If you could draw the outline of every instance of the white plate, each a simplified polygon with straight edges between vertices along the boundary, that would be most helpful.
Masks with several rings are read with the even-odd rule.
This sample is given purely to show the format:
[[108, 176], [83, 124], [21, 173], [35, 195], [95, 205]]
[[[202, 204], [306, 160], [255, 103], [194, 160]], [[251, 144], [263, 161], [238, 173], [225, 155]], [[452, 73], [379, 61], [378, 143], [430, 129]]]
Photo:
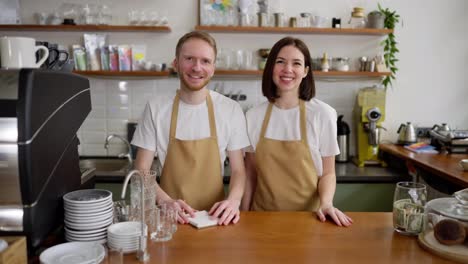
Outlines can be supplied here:
[[101, 206], [97, 206], [88, 208], [84, 208], [72, 207], [65, 205], [64, 208], [66, 213], [71, 212], [69, 213], [78, 214], [89, 214], [96, 213], [109, 210], [110, 209], [112, 209], [112, 205], [111, 203], [106, 205]]
[[103, 260], [105, 256], [105, 251], [104, 247], [100, 244], [95, 242], [71, 242], [67, 243], [61, 244], [51, 247], [40, 254], [40, 262], [46, 264], [83, 264], [94, 263], [99, 262]]
[[110, 203], [113, 204], [112, 199], [109, 197], [104, 200], [92, 202], [93, 203], [87, 203], [83, 204], [77, 203], [64, 202], [64, 204], [65, 206], [81, 208], [91, 208], [97, 206], [101, 206], [105, 204], [107, 204], [106, 205]]
[[85, 204], [69, 204], [65, 203], [64, 206], [64, 208], [70, 209], [83, 210], [88, 209], [92, 210], [96, 208], [104, 208], [113, 207], [113, 203], [110, 199], [109, 201], [104, 201], [95, 203]]
[[95, 212], [97, 213], [79, 212], [69, 211], [65, 211], [65, 216], [85, 217], [94, 216], [99, 216], [113, 212], [113, 208], [111, 207], [109, 207], [109, 208], [103, 211]]
[[113, 219], [113, 212], [111, 212], [106, 215], [104, 215], [93, 217], [83, 217], [65, 216], [65, 220], [68, 222], [79, 223], [79, 224], [90, 223], [98, 222], [110, 219]]
[[[109, 234], [116, 237], [120, 237], [137, 236], [142, 233], [141, 232], [141, 223], [139, 222], [133, 221], [130, 221], [126, 222], [122, 222], [111, 225], [108, 228], [108, 234]], [[145, 224], [145, 228], [146, 230], [146, 226]]]
[[105, 242], [101, 242], [104, 243], [108, 242], [107, 241], [107, 238], [106, 236], [92, 237], [86, 238], [76, 237], [69, 235], [66, 234], [65, 236], [66, 240], [72, 242], [72, 241], [93, 242], [98, 242], [98, 243], [103, 240], [106, 240]]
[[70, 236], [72, 236], [76, 238], [84, 238], [99, 237], [103, 236], [107, 237], [107, 233], [105, 232], [98, 232], [90, 234], [78, 234], [71, 232], [66, 231], [65, 234], [65, 235]]
[[112, 194], [111, 192], [107, 190], [97, 189], [87, 189], [83, 190], [79, 190], [68, 193], [63, 196], [63, 198], [66, 203], [79, 204], [84, 204], [95, 203], [104, 200], [110, 199], [112, 198]]
[[69, 228], [77, 230], [92, 230], [99, 229], [103, 227], [107, 227], [112, 224], [113, 220], [114, 219], [110, 219], [108, 220], [92, 223], [79, 224], [66, 221], [64, 221], [66, 226]]
[[100, 229], [86, 230], [77, 230], [71, 229], [65, 226], [65, 231], [72, 234], [84, 235], [91, 234], [106, 232], [107, 234], [107, 227], [99, 228]]

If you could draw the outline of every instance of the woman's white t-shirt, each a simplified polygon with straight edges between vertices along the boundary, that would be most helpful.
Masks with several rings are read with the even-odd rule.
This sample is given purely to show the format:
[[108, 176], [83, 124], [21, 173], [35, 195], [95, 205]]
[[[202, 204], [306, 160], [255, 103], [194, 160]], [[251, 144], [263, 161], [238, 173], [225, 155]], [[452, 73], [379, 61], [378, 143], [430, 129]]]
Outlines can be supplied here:
[[[146, 106], [142, 117], [138, 124], [133, 137], [132, 144], [150, 151], [155, 151], [161, 165], [164, 165], [167, 152], [172, 109], [174, 96], [156, 96], [149, 101]], [[222, 168], [226, 155], [226, 151], [230, 151], [243, 149], [249, 145], [249, 141], [246, 129], [246, 123], [244, 114], [239, 104], [231, 99], [214, 91], [210, 91], [210, 95], [212, 99], [218, 139], [218, 144]], [[208, 113], [206, 102], [196, 105], [186, 104], [180, 100], [176, 132], [176, 138], [183, 140], [193, 140], [206, 138], [210, 136]]]
[[[307, 138], [311, 154], [318, 176], [322, 176], [323, 170], [322, 157], [334, 156], [340, 153], [337, 141], [337, 113], [331, 106], [317, 99], [313, 99], [305, 102], [306, 116], [306, 123]], [[300, 115], [299, 106], [289, 109], [283, 109], [273, 106], [271, 115], [265, 137], [278, 140], [300, 140]], [[255, 152], [256, 147], [259, 140], [262, 125], [269, 102], [265, 102], [247, 111], [246, 115], [248, 135], [249, 135], [251, 146], [245, 149], [248, 152]]]

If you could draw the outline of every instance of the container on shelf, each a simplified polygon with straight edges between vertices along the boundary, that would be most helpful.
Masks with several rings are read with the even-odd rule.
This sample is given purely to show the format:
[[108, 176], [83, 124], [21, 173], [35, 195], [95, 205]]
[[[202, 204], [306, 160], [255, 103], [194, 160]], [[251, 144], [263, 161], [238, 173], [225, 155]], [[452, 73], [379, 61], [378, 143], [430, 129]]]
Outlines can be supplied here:
[[333, 70], [344, 72], [349, 71], [350, 68], [349, 63], [349, 58], [347, 57], [336, 57], [332, 59], [332, 70]]
[[348, 23], [350, 28], [365, 28], [367, 23], [366, 19], [364, 15], [364, 9], [359, 7], [355, 7], [353, 10], [352, 14], [351, 12], [351, 17]]

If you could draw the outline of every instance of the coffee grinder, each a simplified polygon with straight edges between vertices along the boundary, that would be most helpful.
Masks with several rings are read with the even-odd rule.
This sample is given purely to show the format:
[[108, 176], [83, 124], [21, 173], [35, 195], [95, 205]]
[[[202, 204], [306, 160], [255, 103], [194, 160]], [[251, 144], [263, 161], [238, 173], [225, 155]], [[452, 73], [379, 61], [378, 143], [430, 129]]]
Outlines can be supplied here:
[[362, 167], [368, 165], [385, 165], [384, 162], [378, 159], [378, 147], [380, 139], [380, 129], [383, 128], [381, 124], [385, 119], [385, 90], [374, 86], [374, 87], [363, 88], [359, 90], [356, 100], [356, 104], [354, 110], [357, 140], [357, 154], [353, 161], [357, 166]]

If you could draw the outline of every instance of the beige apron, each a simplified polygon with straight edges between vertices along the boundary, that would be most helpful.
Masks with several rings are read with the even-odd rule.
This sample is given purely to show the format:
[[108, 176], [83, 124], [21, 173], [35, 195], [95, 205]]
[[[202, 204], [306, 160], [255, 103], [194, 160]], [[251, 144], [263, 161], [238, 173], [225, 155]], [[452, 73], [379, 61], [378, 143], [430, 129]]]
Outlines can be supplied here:
[[259, 141], [256, 148], [257, 184], [253, 199], [252, 210], [263, 211], [317, 211], [319, 204], [319, 199], [317, 189], [318, 179], [307, 141], [305, 107], [304, 101], [300, 100], [300, 126], [301, 140], [285, 141], [265, 138], [266, 129], [267, 129], [272, 110], [272, 104], [270, 103], [267, 109], [261, 130]]
[[193, 208], [197, 210], [209, 210], [214, 203], [224, 199], [224, 192], [221, 174], [220, 156], [218, 148], [216, 127], [212, 100], [208, 92], [206, 100], [208, 110], [210, 129], [210, 137], [197, 140], [180, 140], [175, 137], [176, 133], [177, 122], [179, 103], [179, 93], [177, 93], [173, 103], [168, 149], [166, 158], [163, 167], [160, 187], [173, 199], [180, 199], [184, 200]]

